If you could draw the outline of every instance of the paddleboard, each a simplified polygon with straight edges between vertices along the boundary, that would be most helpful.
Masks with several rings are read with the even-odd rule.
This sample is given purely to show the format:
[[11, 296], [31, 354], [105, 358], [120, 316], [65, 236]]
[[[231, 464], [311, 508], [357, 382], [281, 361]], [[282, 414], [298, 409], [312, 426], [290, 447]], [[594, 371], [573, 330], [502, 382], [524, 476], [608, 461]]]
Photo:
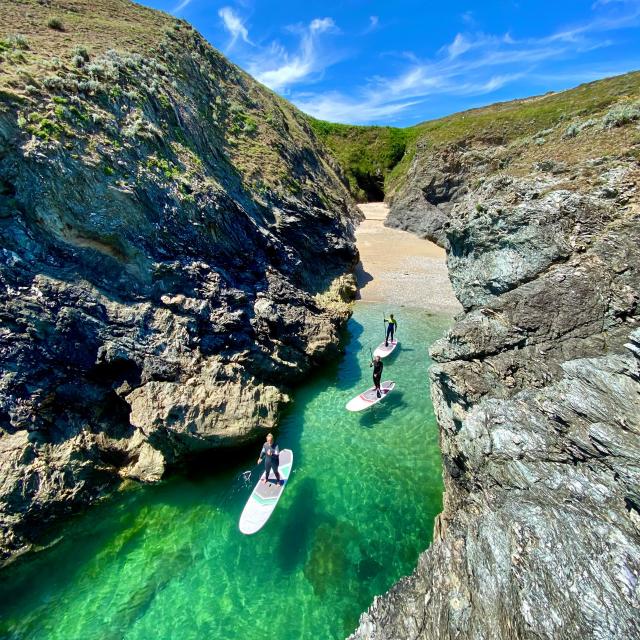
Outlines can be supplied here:
[[393, 352], [399, 343], [396, 339], [388, 342], [388, 346], [385, 346], [384, 340], [374, 351], [372, 356], [380, 356], [381, 358], [385, 358]]
[[385, 399], [395, 387], [395, 382], [391, 381], [385, 381], [381, 383], [381, 397], [377, 397], [376, 389], [373, 387], [355, 397], [347, 403], [346, 408], [347, 410], [356, 412], [361, 411]]
[[293, 454], [291, 450], [285, 449], [279, 453], [279, 471], [283, 484], [278, 484], [272, 470], [268, 482], [263, 482], [264, 471], [261, 475], [259, 480], [247, 502], [240, 517], [239, 528], [242, 533], [248, 535], [254, 534], [266, 524], [274, 510], [285, 488], [291, 472], [293, 463]]

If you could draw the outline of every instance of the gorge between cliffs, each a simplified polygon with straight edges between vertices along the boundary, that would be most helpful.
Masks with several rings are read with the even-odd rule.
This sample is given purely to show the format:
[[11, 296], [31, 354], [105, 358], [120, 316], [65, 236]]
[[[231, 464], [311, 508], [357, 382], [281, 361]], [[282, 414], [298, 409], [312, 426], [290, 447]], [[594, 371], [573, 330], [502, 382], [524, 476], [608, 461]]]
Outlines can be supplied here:
[[[352, 640], [511, 639], [640, 639], [640, 109], [640, 73], [631, 73], [544, 96], [493, 105], [402, 129], [336, 125], [312, 119], [231, 63], [186, 22], [124, 0], [0, 1], [0, 551], [4, 565], [0, 599], [0, 638], [249, 638], [266, 625], [287, 629], [284, 638], [348, 638]], [[291, 484], [263, 536], [243, 537], [236, 531], [239, 513], [256, 478], [254, 451], [269, 430], [297, 456]], [[391, 310], [398, 316], [401, 348], [384, 364], [399, 390], [367, 414], [346, 414], [344, 404], [370, 384], [369, 352], [383, 337], [383, 321]], [[355, 205], [375, 193], [388, 204]], [[51, 11], [62, 16], [61, 29], [51, 26]]]

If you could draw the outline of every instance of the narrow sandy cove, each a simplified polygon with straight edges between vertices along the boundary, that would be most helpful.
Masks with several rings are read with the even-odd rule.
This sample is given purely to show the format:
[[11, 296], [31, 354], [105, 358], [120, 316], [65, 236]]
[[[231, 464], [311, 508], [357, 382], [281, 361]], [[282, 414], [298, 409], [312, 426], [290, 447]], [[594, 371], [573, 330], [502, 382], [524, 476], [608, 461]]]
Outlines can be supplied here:
[[388, 206], [383, 203], [369, 203], [358, 205], [366, 218], [357, 229], [356, 236], [361, 261], [356, 272], [359, 288], [359, 299], [364, 301], [389, 303], [390, 312], [395, 307], [404, 306], [424, 308], [437, 313], [455, 314], [462, 309], [455, 297], [447, 274], [445, 251], [433, 243], [406, 232], [385, 227], [384, 222], [388, 213]]

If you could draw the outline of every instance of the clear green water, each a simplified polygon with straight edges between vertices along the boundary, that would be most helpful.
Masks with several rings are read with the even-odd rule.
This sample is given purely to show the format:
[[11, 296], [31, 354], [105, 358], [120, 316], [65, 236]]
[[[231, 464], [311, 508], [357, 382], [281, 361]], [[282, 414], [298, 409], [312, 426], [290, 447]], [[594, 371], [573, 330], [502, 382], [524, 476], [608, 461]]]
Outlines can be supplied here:
[[253, 537], [242, 536], [237, 529], [238, 518], [251, 490], [238, 475], [255, 463], [259, 446], [228, 468], [170, 480], [160, 485], [125, 491], [65, 525], [61, 542], [0, 574], [0, 637], [19, 639], [253, 640], [273, 636], [286, 640], [342, 639], [355, 628], [360, 612], [379, 594], [413, 569], [417, 556], [430, 543], [434, 517], [440, 511], [442, 489], [437, 430], [429, 395], [427, 346], [444, 331], [450, 319], [407, 308], [395, 310], [400, 326], [401, 349], [385, 361], [384, 379], [396, 379], [398, 388], [381, 404], [357, 415], [344, 411], [345, 402], [369, 385], [368, 349], [383, 338], [382, 306], [359, 303], [349, 324], [345, 355], [339, 363], [320, 372], [313, 381], [298, 390], [278, 432], [277, 443], [294, 451], [294, 472], [279, 505], [266, 527]]

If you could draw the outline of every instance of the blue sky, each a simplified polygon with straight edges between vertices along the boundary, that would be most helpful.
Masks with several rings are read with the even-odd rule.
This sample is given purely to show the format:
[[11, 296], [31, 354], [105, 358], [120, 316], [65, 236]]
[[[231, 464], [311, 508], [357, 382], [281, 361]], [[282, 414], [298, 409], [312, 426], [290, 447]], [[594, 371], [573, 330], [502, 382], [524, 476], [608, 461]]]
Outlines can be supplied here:
[[313, 116], [336, 122], [405, 126], [480, 105], [572, 87], [580, 83], [640, 68], [640, 0], [487, 0], [476, 2], [457, 0], [434, 2], [426, 0], [345, 0], [338, 2], [311, 0], [144, 0], [144, 4], [187, 19], [218, 49], [245, 70]]

